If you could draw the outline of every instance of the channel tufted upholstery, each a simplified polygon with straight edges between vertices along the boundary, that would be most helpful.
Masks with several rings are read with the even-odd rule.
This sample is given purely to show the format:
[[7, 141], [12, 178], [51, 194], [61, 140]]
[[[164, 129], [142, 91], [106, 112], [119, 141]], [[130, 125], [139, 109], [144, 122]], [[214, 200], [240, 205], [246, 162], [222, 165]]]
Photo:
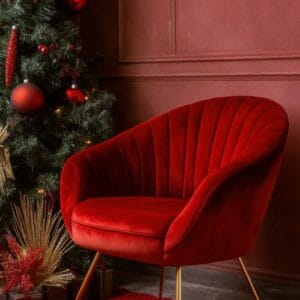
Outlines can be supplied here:
[[154, 118], [126, 131], [109, 140], [76, 153], [67, 160], [61, 176], [61, 209], [66, 226], [74, 242], [83, 247], [110, 255], [162, 265], [178, 266], [205, 263], [242, 256], [251, 249], [269, 203], [279, 170], [288, 128], [288, 122], [286, 114], [282, 107], [273, 101], [255, 97], [229, 97], [205, 100], [178, 108]]

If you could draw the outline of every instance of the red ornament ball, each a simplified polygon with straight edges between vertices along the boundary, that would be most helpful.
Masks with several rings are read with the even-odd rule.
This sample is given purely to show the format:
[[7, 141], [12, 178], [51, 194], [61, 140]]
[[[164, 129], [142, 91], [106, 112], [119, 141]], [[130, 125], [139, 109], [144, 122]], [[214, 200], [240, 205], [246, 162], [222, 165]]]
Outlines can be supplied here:
[[28, 80], [24, 80], [24, 83], [19, 85], [12, 91], [11, 98], [11, 103], [15, 110], [16, 110], [20, 113], [31, 113], [35, 112], [39, 110], [43, 107], [45, 101], [44, 96], [42, 92], [37, 86], [33, 84], [28, 82]]
[[40, 53], [41, 51], [41, 49], [46, 45], [42, 44], [39, 44], [37, 48]]
[[81, 11], [86, 5], [87, 4], [87, 0], [63, 0], [63, 2], [66, 7], [69, 11], [73, 13], [77, 13]]
[[38, 46], [38, 50], [41, 54], [46, 55], [50, 54], [49, 53], [49, 47], [47, 45], [41, 44]]
[[68, 101], [73, 103], [76, 104], [83, 104], [85, 100], [85, 96], [84, 92], [80, 89], [78, 88], [76, 84], [73, 84], [72, 87], [66, 90], [65, 94]]

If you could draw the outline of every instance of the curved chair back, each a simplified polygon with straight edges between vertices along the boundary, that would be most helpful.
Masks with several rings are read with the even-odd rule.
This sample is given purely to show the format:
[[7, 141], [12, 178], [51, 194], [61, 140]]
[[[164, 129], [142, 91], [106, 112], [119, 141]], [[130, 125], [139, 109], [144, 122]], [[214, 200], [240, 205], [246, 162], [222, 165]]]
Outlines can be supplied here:
[[217, 98], [198, 102], [175, 109], [143, 123], [131, 129], [118, 137], [117, 143], [111, 143], [111, 157], [101, 164], [102, 166], [109, 165], [111, 173], [113, 187], [107, 187], [110, 193], [120, 194], [155, 195], [159, 196], [189, 199], [202, 181], [211, 173], [233, 162], [251, 156], [263, 156], [279, 147], [285, 138], [287, 129], [287, 117], [282, 107], [270, 100], [254, 97], [228, 97], [226, 98]]

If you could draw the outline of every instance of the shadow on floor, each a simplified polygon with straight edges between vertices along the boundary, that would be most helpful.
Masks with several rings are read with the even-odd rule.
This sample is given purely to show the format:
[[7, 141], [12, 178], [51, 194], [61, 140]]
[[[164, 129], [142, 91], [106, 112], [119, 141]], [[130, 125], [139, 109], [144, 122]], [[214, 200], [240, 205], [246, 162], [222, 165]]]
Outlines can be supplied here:
[[[230, 272], [224, 272], [206, 267], [184, 267], [182, 272], [183, 280], [183, 300], [251, 300], [252, 298], [246, 282], [242, 274]], [[159, 290], [159, 268], [135, 266], [129, 269], [120, 268], [116, 272], [116, 276], [115, 283], [117, 288], [125, 288], [135, 292], [140, 292], [158, 296]], [[300, 300], [300, 282], [281, 282], [257, 278], [253, 281], [262, 300]], [[175, 298], [175, 269], [167, 267], [165, 273], [164, 297], [171, 297]]]

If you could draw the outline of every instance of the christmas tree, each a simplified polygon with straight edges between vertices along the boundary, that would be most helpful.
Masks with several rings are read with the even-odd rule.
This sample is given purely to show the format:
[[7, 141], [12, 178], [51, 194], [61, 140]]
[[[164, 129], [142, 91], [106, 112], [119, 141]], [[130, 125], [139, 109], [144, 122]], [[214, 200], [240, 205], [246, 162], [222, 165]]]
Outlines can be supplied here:
[[[0, 214], [5, 216], [7, 204], [19, 198], [19, 194], [25, 194], [37, 199], [42, 197], [58, 203], [59, 176], [64, 162], [71, 154], [91, 144], [100, 142], [110, 137], [112, 133], [113, 121], [111, 112], [115, 99], [111, 94], [99, 90], [94, 81], [88, 76], [87, 67], [80, 55], [81, 49], [78, 30], [63, 2], [72, 3], [72, 1], [54, 0], [2, 0], [0, 4], [0, 138]], [[79, 9], [74, 0], [74, 9]]]

